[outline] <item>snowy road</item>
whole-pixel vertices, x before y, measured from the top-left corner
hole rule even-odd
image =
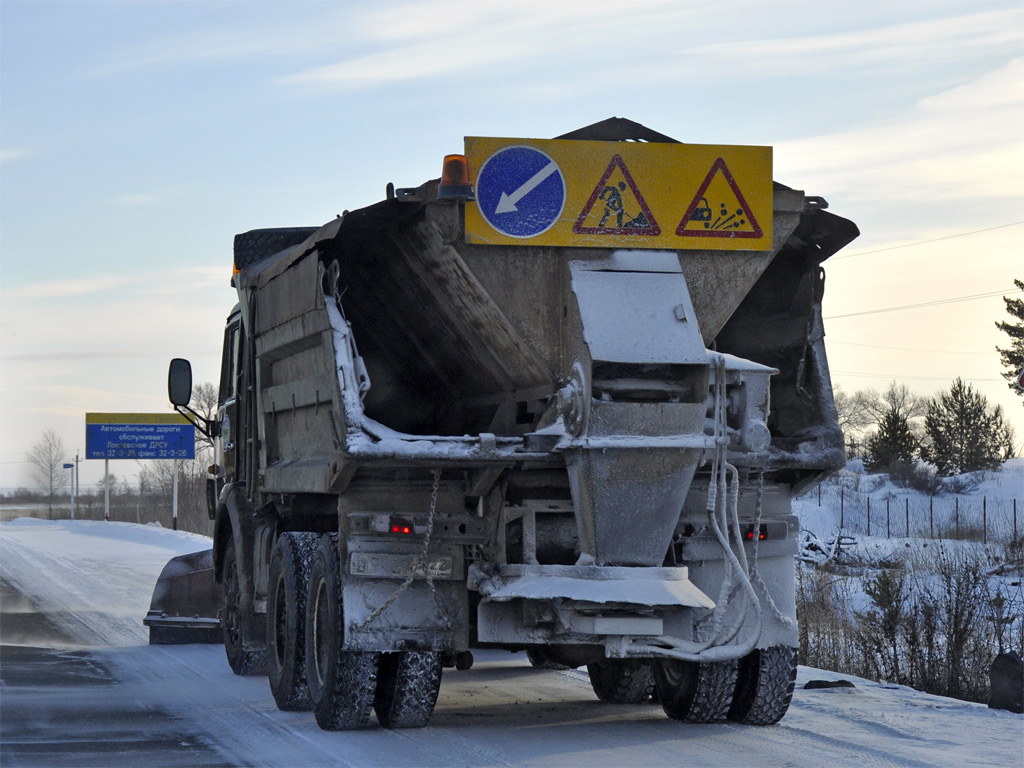
[[[0,576],[3,580],[0,676],[0,765],[477,766],[823,766],[1021,766],[1024,762],[1024,716],[855,679],[855,689],[803,690],[808,679],[837,679],[839,675],[801,667],[792,709],[779,726],[759,728],[725,724],[694,726],[669,721],[657,705],[617,706],[598,703],[584,671],[534,671],[521,654],[478,650],[472,671],[445,671],[434,719],[426,730],[325,732],[318,729],[310,713],[278,712],[265,678],[238,678],[231,673],[220,646],[149,646],[142,622],[156,577],[169,557],[208,547],[207,538],[150,527],[121,523],[18,520],[0,526]]]

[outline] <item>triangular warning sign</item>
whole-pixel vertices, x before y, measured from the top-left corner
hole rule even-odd
[[[661,230],[638,187],[620,155],[616,154],[597,184],[573,227],[575,234],[659,236]],[[612,176],[617,168],[622,178],[614,181]],[[627,188],[632,194],[632,200],[627,192]]]
[[[763,231],[723,159],[719,157],[715,161],[686,211],[676,230],[676,235],[688,237],[752,238],[762,238]]]

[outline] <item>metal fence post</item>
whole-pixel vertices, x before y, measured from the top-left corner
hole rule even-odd
[[[987,545],[987,497],[983,497],[983,544]]]
[[[1015,542],[1017,538],[1017,501],[1015,498],[1013,501],[1013,538]]]
[[[844,525],[844,503],[845,489],[841,487],[841,514],[840,529],[843,530],[845,526]]]
[[[886,498],[886,512],[887,534],[887,538],[891,538],[891,530],[890,507],[890,499]]]
[[[871,534],[871,499],[869,495],[867,498],[867,535],[870,536]]]
[[[930,529],[930,538],[934,539],[934,520],[933,507],[934,497],[929,497],[929,507]]]
[[[957,496],[955,499],[955,538],[960,539],[959,512],[959,499]]]

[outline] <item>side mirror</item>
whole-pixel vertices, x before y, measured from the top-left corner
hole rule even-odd
[[[171,403],[176,406],[187,406],[191,400],[192,390],[192,372],[190,362],[185,359],[176,358],[171,360],[168,375],[168,396]]]

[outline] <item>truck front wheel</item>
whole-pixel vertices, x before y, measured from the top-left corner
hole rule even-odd
[[[266,646],[255,648],[245,640],[243,613],[247,608],[243,605],[234,540],[230,540],[225,549],[223,571],[224,599],[222,615],[222,628],[227,659],[233,671],[238,675],[262,675],[266,668]]]
[[[305,673],[305,627],[308,574],[318,537],[315,533],[299,532],[286,532],[280,536],[274,547],[270,565],[267,613],[267,669],[270,686],[278,708],[284,711],[303,711],[311,708]]]
[[[305,638],[306,646],[306,677],[315,717],[319,726],[326,730],[351,730],[369,727],[371,723],[380,653],[344,651],[344,613],[342,607],[342,588],[338,550],[338,534],[321,535],[313,560],[308,583]]]

